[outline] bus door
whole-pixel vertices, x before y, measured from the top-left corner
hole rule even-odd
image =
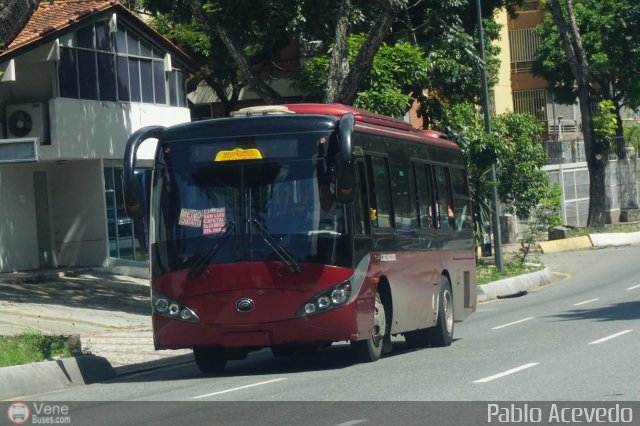
[[[365,155],[365,167],[368,185],[368,195],[371,231],[373,239],[373,251],[396,251],[395,217],[393,207],[390,175],[388,157],[380,155]]]
[[[354,201],[351,205],[353,221],[354,253],[354,268],[362,258],[370,253],[373,247],[371,235],[371,218],[372,212],[369,200],[369,187],[366,170],[366,164],[364,158],[357,158],[355,164],[356,176],[356,193]]]

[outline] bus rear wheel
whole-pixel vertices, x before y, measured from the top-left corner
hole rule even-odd
[[[225,350],[222,348],[202,347],[200,348],[194,348],[193,351],[196,364],[200,371],[205,374],[212,374],[221,372],[224,370],[227,360],[227,356]]]
[[[380,358],[383,350],[386,331],[386,312],[379,293],[376,291],[375,305],[372,334],[368,339],[351,342],[351,348],[353,357],[356,362],[375,362]]]
[[[443,347],[450,346],[453,340],[454,326],[454,316],[453,297],[450,283],[447,277],[443,275],[440,282],[440,292],[437,321],[435,326],[426,330],[428,339],[431,344],[436,347]]]

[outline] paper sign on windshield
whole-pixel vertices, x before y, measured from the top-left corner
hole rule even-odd
[[[224,206],[223,208],[217,208],[207,209],[202,211],[203,215],[203,234],[214,234],[223,232],[226,224],[226,214]]]
[[[180,212],[180,215],[178,223],[180,225],[194,227],[198,227],[202,226],[203,211],[199,210],[187,209],[183,208]]]

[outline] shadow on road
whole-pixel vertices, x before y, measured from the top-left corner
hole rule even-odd
[[[566,321],[571,320],[584,320],[607,321],[635,320],[640,319],[640,301],[629,301],[598,308],[586,309],[576,309],[554,315],[553,317],[559,318]]]

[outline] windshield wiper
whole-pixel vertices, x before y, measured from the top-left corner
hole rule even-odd
[[[302,272],[302,268],[300,266],[295,260],[273,237],[264,227],[258,220],[254,218],[249,220],[250,223],[254,224],[261,234],[264,240],[267,244],[278,256],[287,266],[290,272]]]
[[[216,244],[206,251],[201,254],[199,260],[195,264],[190,270],[188,274],[188,278],[192,279],[198,276],[202,271],[206,265],[208,265],[211,260],[217,253],[222,246],[229,238],[232,232],[235,228],[235,222],[232,222],[225,225],[224,233],[218,237]]]

